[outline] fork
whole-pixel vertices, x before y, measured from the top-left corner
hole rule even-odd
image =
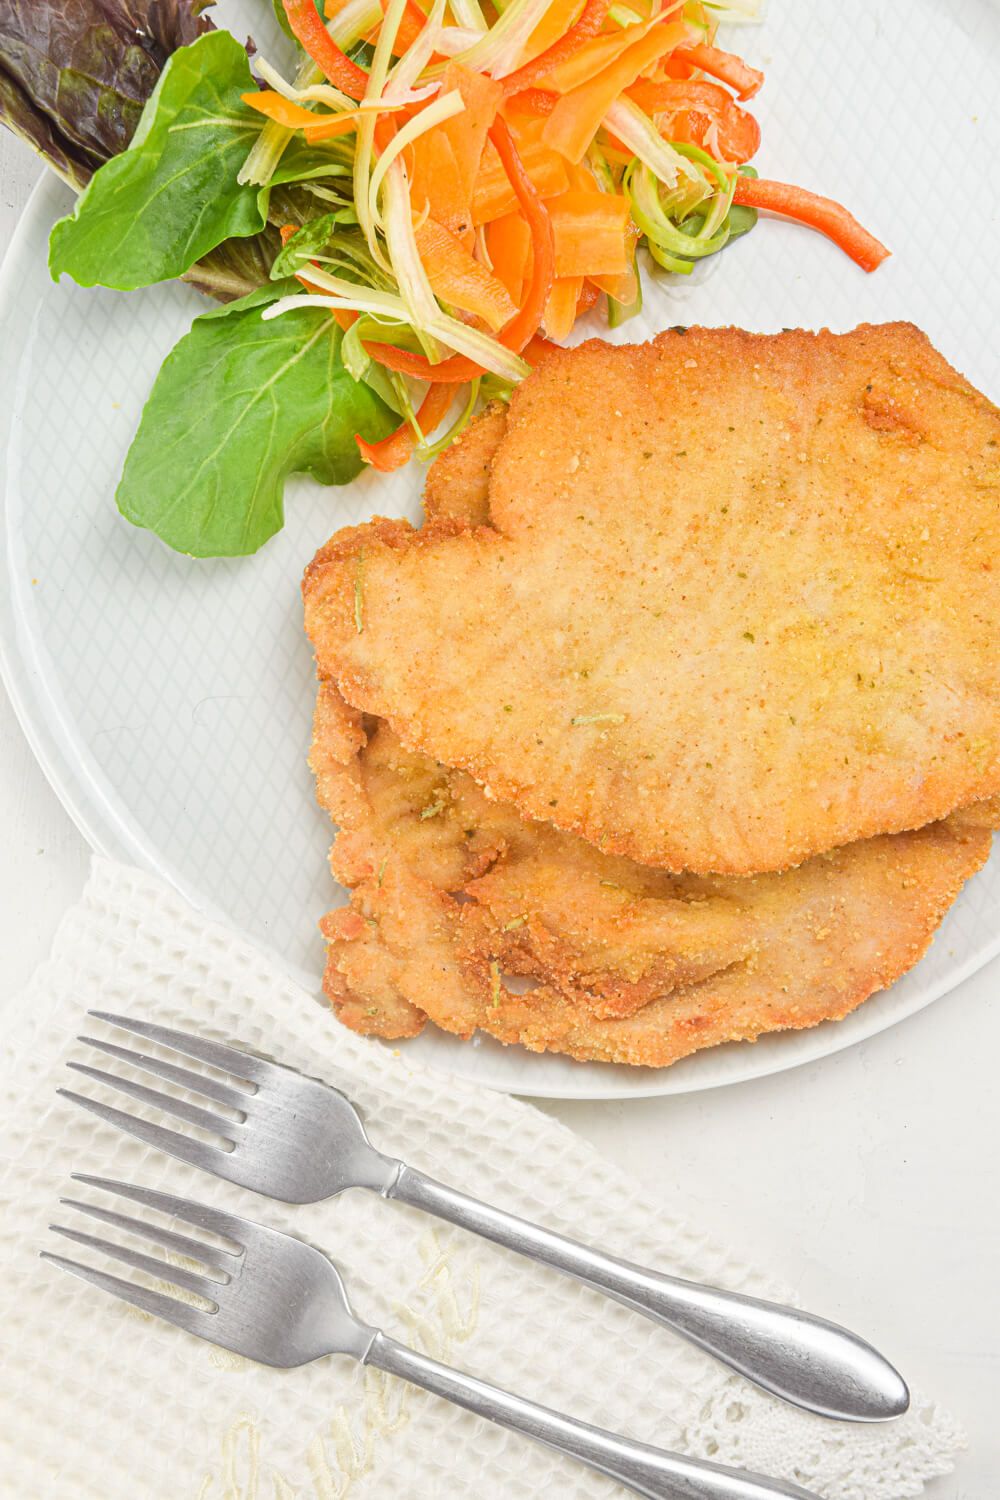
[[[228,1350],[267,1365],[290,1369],[338,1352],[392,1374],[579,1461],[651,1500],[818,1500],[800,1487],[670,1453],[576,1420],[443,1365],[399,1343],[353,1316],[339,1272],[323,1253],[291,1235],[191,1201],[117,1181],[73,1173],[74,1180],[124,1198],[217,1235],[235,1247],[225,1250],[141,1219],[73,1199],[59,1201],[125,1233],[158,1242],[165,1250],[199,1266],[197,1272],[76,1229],[51,1224],[53,1231],[209,1303],[205,1308],[45,1250],[43,1258],[130,1304]]]
[[[908,1387],[890,1363],[869,1344],[844,1328],[802,1311],[644,1269],[478,1201],[378,1151],[368,1140],[359,1112],[339,1090],[291,1069],[239,1049],[163,1026],[101,1011],[90,1011],[92,1017],[194,1059],[226,1075],[225,1082],[94,1037],[78,1038],[102,1053],[223,1107],[228,1117],[88,1064],[69,1062],[73,1070],[223,1139],[220,1146],[171,1130],[64,1088],[59,1092],[106,1121],[177,1158],[258,1193],[290,1203],[317,1203],[355,1186],[423,1210],[582,1281],[673,1330],[770,1393],[826,1417],[857,1421],[885,1420],[902,1414],[909,1405]]]

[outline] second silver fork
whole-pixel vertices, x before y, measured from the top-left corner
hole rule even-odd
[[[826,1417],[867,1422],[895,1418],[907,1409],[910,1395],[900,1374],[869,1344],[844,1328],[799,1310],[646,1270],[490,1206],[437,1181],[372,1147],[356,1108],[333,1087],[245,1051],[145,1021],[94,1010],[93,1017],[223,1072],[226,1081],[90,1036],[79,1039],[107,1055],[223,1107],[224,1115],[88,1064],[69,1063],[74,1070],[222,1139],[219,1146],[166,1128],[66,1089],[60,1092],[103,1119],[175,1157],[253,1191],[290,1203],[316,1203],[358,1186],[416,1207],[588,1284],[673,1330],[774,1395]]]
[[[130,1184],[76,1174],[75,1180],[224,1238],[233,1248],[221,1249],[149,1221],[76,1200],[62,1199],[62,1203],[132,1237],[151,1241],[185,1262],[183,1267],[111,1240],[62,1225],[49,1226],[60,1235],[198,1299],[198,1304],[66,1257],[43,1251],[43,1258],[122,1300],[217,1345],[267,1365],[290,1369],[332,1354],[344,1354],[385,1371],[583,1463],[650,1500],[819,1500],[797,1485],[671,1453],[579,1421],[442,1364],[398,1342],[354,1317],[339,1273],[325,1254],[290,1235],[209,1207]]]

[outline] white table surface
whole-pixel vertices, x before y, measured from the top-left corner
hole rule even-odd
[[[907,1377],[959,1415],[971,1443],[955,1474],[928,1487],[928,1500],[992,1500],[1000,1488],[1000,1299],[996,1292],[1000,1251],[1000,1129],[998,961],[916,1018],[825,1061],[751,1084],[664,1100],[544,1105],[667,1202],[677,1201],[704,1227],[799,1286],[810,1307],[862,1331],[896,1361]],[[0,1005],[14,997],[42,958],[64,909],[80,894],[90,852],[35,764],[9,704],[0,692]],[[30,153],[0,129],[0,246],[5,244],[40,169]]]

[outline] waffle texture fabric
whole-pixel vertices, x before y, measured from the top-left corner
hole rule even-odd
[[[340,1086],[361,1108],[374,1145],[467,1192],[643,1264],[748,1293],[795,1301],[794,1292],[646,1199],[639,1188],[574,1135],[529,1105],[412,1066],[403,1053],[356,1037],[242,937],[199,916],[156,877],[98,859],[82,899],[64,918],[48,960],[7,1013],[0,1052],[0,1327],[0,1471],[3,1495],[56,1500],[360,1500],[392,1494],[407,1500],[558,1494],[562,1500],[611,1500],[625,1492],[603,1478],[410,1387],[336,1357],[288,1373],[255,1366],[130,1309],[37,1259],[42,1248],[77,1253],[47,1233],[48,1224],[78,1219],[58,1198],[95,1196],[67,1180],[74,1170],[123,1179],[206,1201],[299,1234],[326,1249],[340,1267],[357,1314],[440,1359],[569,1413],[660,1445],[797,1481],[827,1500],[905,1500],[952,1466],[963,1439],[952,1418],[919,1394],[906,1418],[884,1427],[854,1427],[804,1415],[762,1394],[671,1334],[599,1294],[400,1205],[357,1191],[317,1207],[287,1207],[221,1183],[132,1140],[56,1095],[68,1060],[95,1061],[77,1034],[113,1035],[85,1011],[118,1011],[243,1044]]]

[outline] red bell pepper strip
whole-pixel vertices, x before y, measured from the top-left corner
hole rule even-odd
[[[738,100],[747,101],[759,91],[765,80],[764,74],[750,67],[736,55],[705,44],[700,44],[678,49],[672,55],[672,61],[686,64],[706,73],[731,87],[737,94]]]
[[[563,36],[535,58],[501,80],[505,94],[508,98],[529,88],[538,80],[575,53],[589,39],[599,34],[604,25],[612,0],[588,0],[580,16]]]
[[[765,179],[737,176],[733,203],[752,207],[800,222],[827,235],[865,271],[873,272],[892,252],[871,234],[839,203],[801,188]]]
[[[313,0],[283,0],[284,10],[293,35],[330,83],[355,100],[359,100],[364,96],[368,83],[368,75],[341,50],[331,38],[316,9]]]
[[[761,136],[760,128],[755,118],[739,107],[726,90],[717,84],[701,80],[656,82],[640,79],[628,89],[628,95],[646,113],[652,116],[667,115],[669,123],[663,133],[670,139],[706,147],[706,134],[714,124],[716,134],[714,143],[723,161],[742,163],[748,161],[759,148]]]
[[[416,446],[416,436],[410,423],[406,421],[392,433],[378,442],[370,444],[356,434],[355,439],[363,460],[381,472],[391,472],[406,465]],[[444,418],[454,398],[454,385],[431,384],[417,413],[418,424],[425,435],[431,433]]]
[[[487,134],[501,159],[532,235],[532,272],[525,299],[518,312],[500,332],[497,342],[519,353],[539,329],[554,276],[554,241],[550,217],[523,165],[506,122],[498,116]],[[388,368],[435,383],[463,383],[485,373],[482,367],[465,356],[456,355],[438,364],[433,364],[423,356],[390,345],[366,342],[364,346],[370,357]]]

